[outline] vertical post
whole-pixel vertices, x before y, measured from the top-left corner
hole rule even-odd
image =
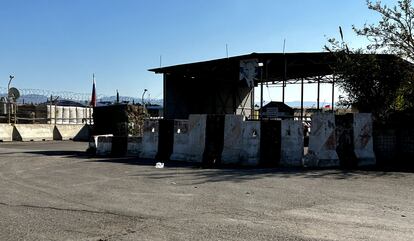
[[[254,84],[251,90],[251,117],[249,118],[254,119],[255,112],[254,101],[254,88],[255,90]]]
[[[334,113],[334,89],[335,83],[335,79],[333,76],[332,87],[332,113]]]
[[[18,106],[17,108],[17,102],[12,104],[14,105],[13,111],[14,109],[14,124],[17,124],[17,110]]]
[[[260,109],[259,116],[260,114],[260,119],[262,119],[262,115],[263,101],[263,80],[262,67],[260,70],[261,74],[260,81],[261,81],[260,85],[261,85],[260,102]]]
[[[49,124],[52,124],[52,97],[53,97],[51,94],[50,99],[49,106],[50,104],[49,113],[49,121],[48,119]]]
[[[303,104],[304,100],[303,101],[304,95],[304,80],[302,77],[301,82],[301,120],[303,120],[304,110]]]
[[[55,101],[55,114],[54,123],[56,126],[57,122],[57,101]]]
[[[318,77],[317,86],[317,109],[319,112],[320,108],[320,80]]]
[[[285,53],[284,56],[284,73],[282,83],[282,102],[285,103],[285,89],[287,77],[287,61]],[[284,49],[285,47],[285,40],[284,42]]]

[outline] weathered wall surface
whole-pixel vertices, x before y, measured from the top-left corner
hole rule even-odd
[[[171,160],[180,161],[188,161],[189,159],[189,147],[190,149],[189,142],[189,121],[187,120],[174,120],[174,133],[173,148],[173,152],[170,158]]]
[[[243,127],[244,127],[243,122],[243,116],[237,115],[225,115],[224,130],[224,140],[223,151],[221,156],[221,160],[222,164],[235,164],[240,162],[240,154],[242,149]]]
[[[12,125],[8,124],[0,124],[0,141],[6,142],[7,141],[12,141],[13,127]]]
[[[142,137],[128,137],[127,150],[127,156],[139,156],[141,152],[142,148]]]
[[[90,135],[90,130],[88,126],[83,124],[75,124],[69,125],[57,124],[55,129],[54,132],[54,140],[73,140],[77,141],[79,140],[86,141],[89,139]]]
[[[376,163],[375,155],[373,147],[373,129],[372,118],[371,114],[365,113],[355,113],[353,117],[354,117],[353,125],[354,147],[355,155],[358,161],[358,166],[366,166],[375,165]]]
[[[96,151],[96,155],[103,156],[110,155],[112,151],[112,136],[106,135],[102,135],[104,136],[95,136],[94,139]]]
[[[206,131],[207,115],[196,114],[194,115],[190,115],[189,118],[189,149],[188,156],[189,160],[193,161],[194,162],[202,162],[206,139]]]
[[[305,166],[322,167],[334,167],[339,166],[339,158],[336,151],[337,143],[336,143],[335,120],[335,116],[330,113],[317,113],[312,116],[312,123],[311,130],[309,138],[309,142],[308,153],[305,158]]]
[[[16,124],[15,126],[14,124],[13,136],[13,140],[18,141],[44,141],[53,140],[53,135],[54,125],[44,124]]]
[[[159,125],[158,120],[153,120],[147,119],[145,120],[144,121],[144,126],[142,144],[142,151],[140,156],[141,158],[145,158],[154,159],[155,158],[158,151],[158,139]]]
[[[258,166],[260,159],[260,132],[261,134],[260,127],[260,121],[245,121],[241,124],[243,125],[242,132],[242,136],[240,156],[240,161],[242,165],[249,166]]]
[[[282,120],[281,125],[281,153],[280,164],[281,166],[298,167],[302,166],[302,159],[304,150],[303,137],[304,139],[302,121],[286,120]]]

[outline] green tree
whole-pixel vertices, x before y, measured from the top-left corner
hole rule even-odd
[[[374,50],[397,55],[412,62],[414,61],[414,40],[413,36],[414,26],[414,10],[411,0],[399,0],[395,6],[389,7],[386,5],[382,5],[380,1],[374,2],[367,0],[367,4],[368,8],[380,14],[381,16],[381,20],[373,24],[365,24],[361,29],[353,25],[353,29],[357,35],[366,37],[371,42],[367,47],[368,50]]]
[[[371,43],[364,49],[359,49],[355,50],[349,49],[345,42],[343,41],[342,30],[340,30],[342,42],[335,39],[328,39],[328,45],[324,47],[329,51],[334,53],[337,58],[337,64],[333,67],[340,79],[338,83],[339,87],[347,93],[348,97],[340,102],[344,105],[354,105],[361,111],[368,111],[380,118],[385,118],[389,112],[414,110],[414,67],[409,62],[414,62],[414,41],[413,37],[414,19],[414,11],[411,0],[399,0],[395,6],[389,7],[378,2],[373,2],[368,0],[367,3],[368,8],[380,14],[382,19],[374,24],[365,24],[362,28],[352,27],[356,34],[367,38]],[[381,53],[384,55],[377,55]]]

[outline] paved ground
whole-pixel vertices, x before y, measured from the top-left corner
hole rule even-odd
[[[40,143],[0,143],[0,240],[388,240],[414,240],[414,173],[354,172],[326,171],[240,170],[208,170],[188,166],[168,165],[163,169],[155,169],[152,162],[129,159],[89,158],[82,153],[86,148],[86,143],[60,142],[44,142]]]

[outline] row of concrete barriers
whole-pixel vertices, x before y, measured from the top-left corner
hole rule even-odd
[[[125,154],[150,159],[198,162],[206,164],[223,164],[249,166],[291,166],[296,167],[305,166],[322,167],[375,165],[375,155],[373,151],[372,132],[372,120],[370,114],[362,114],[335,115],[327,113],[320,113],[313,116],[308,149],[304,156],[304,144],[303,125],[301,121],[289,120],[277,120],[245,121],[242,116],[234,115],[190,115],[189,120],[145,120],[143,137],[115,137],[108,135],[95,137],[93,144],[98,155],[106,155],[110,154],[121,155]]]
[[[62,140],[71,140],[88,141],[90,136],[90,126],[82,124],[64,125],[38,124],[0,124],[0,142],[13,141],[39,141]]]

